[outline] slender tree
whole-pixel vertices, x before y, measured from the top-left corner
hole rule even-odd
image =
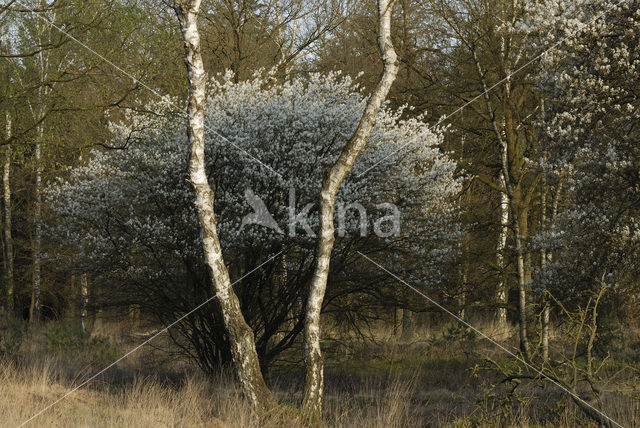
[[[7,142],[5,148],[5,157],[3,169],[4,211],[4,241],[6,276],[6,297],[7,311],[9,316],[13,316],[14,304],[14,256],[12,230],[11,186],[11,146],[9,142],[11,135],[11,117],[8,112],[6,115],[6,138]]]
[[[201,54],[198,18],[201,0],[178,0],[173,5],[184,38],[185,58],[189,78],[188,121],[188,136],[191,149],[189,163],[189,180],[194,189],[196,199],[195,204],[198,213],[206,264],[212,279],[212,290],[216,297],[222,313],[231,351],[233,363],[244,394],[255,410],[264,412],[276,404],[274,397],[264,381],[260,368],[252,330],[247,324],[242,314],[238,298],[232,287],[228,270],[225,264],[216,228],[217,223],[214,208],[214,194],[208,182],[205,166],[204,140],[205,136],[204,120],[207,78]]]
[[[33,259],[32,294],[30,309],[30,321],[38,323],[40,319],[41,269],[42,227],[42,147],[44,143],[45,130],[42,122],[47,112],[46,106],[47,98],[51,91],[51,86],[44,83],[49,79],[50,51],[41,48],[37,55],[37,64],[39,84],[38,84],[36,105],[29,104],[34,121],[38,122],[36,133],[36,138],[34,156],[35,182],[34,190],[33,217],[34,230],[33,237]],[[36,39],[40,46],[50,45],[53,31],[51,24],[42,20],[37,20]],[[40,8],[46,10],[47,6],[46,2],[40,1]]]
[[[509,232],[509,200],[506,192],[500,192],[500,229],[498,238],[498,242],[496,250],[496,263],[500,277],[498,283],[497,290],[497,299],[499,306],[497,310],[497,318],[498,324],[502,327],[506,327],[507,321],[508,287],[505,272],[505,255],[507,239]],[[501,172],[499,179],[501,187],[505,187],[504,176]]]
[[[306,305],[304,339],[304,354],[306,366],[306,373],[303,406],[305,410],[314,413],[321,413],[324,387],[324,366],[320,343],[321,334],[320,327],[320,317],[329,271],[331,255],[335,239],[334,232],[334,211],[336,196],[342,183],[351,170],[356,159],[365,146],[375,122],[377,114],[387,96],[398,71],[398,61],[391,37],[391,17],[395,0],[377,0],[378,18],[378,44],[383,63],[383,71],[379,81],[367,103],[364,113],[353,136],[343,149],[337,161],[326,173],[320,194],[320,230],[316,252],[316,264],[310,287]]]

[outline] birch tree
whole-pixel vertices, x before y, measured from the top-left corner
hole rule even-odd
[[[9,142],[11,137],[11,117],[9,113],[6,113],[6,135],[5,156],[3,168],[3,189],[4,193],[3,197],[4,203],[4,248],[5,252],[4,256],[6,273],[6,294],[7,312],[9,316],[13,316],[14,306],[14,256],[12,230],[12,214],[11,179],[11,146]]]
[[[529,358],[527,283],[531,280],[533,262],[527,244],[533,234],[530,222],[534,198],[538,193],[539,173],[529,160],[530,153],[535,153],[538,142],[538,133],[534,125],[534,114],[537,110],[539,96],[534,85],[536,77],[535,63],[519,70],[533,55],[533,38],[520,26],[530,18],[523,1],[503,2],[449,2],[445,0],[434,0],[430,4],[444,23],[443,31],[459,43],[450,56],[455,64],[463,68],[472,65],[467,71],[473,78],[470,83],[476,94],[464,95],[471,100],[466,109],[473,111],[490,132],[491,175],[487,176],[478,169],[478,179],[499,194],[500,201],[499,228],[496,250],[496,262],[498,275],[497,294],[498,306],[505,306],[504,282],[509,277],[504,275],[505,260],[499,253],[506,249],[505,233],[513,232],[513,251],[509,256],[515,257],[515,274],[517,281],[520,348],[525,358]],[[503,314],[498,310],[499,318],[504,319]]]
[[[190,147],[189,170],[189,180],[194,189],[205,257],[205,261],[212,279],[212,287],[220,306],[238,379],[245,396],[256,411],[265,411],[275,405],[275,400],[265,383],[261,373],[252,330],[247,324],[241,312],[239,301],[232,287],[228,271],[224,261],[216,227],[217,223],[214,208],[214,194],[209,184],[205,167],[204,139],[205,135],[204,121],[207,77],[202,59],[200,48],[200,37],[197,23],[201,0],[182,0],[176,2],[173,7],[178,18],[184,39],[185,57],[189,80],[188,117],[188,134]]]
[[[500,227],[497,247],[496,250],[496,263],[500,277],[497,288],[497,298],[499,306],[497,310],[497,316],[498,324],[502,327],[507,326],[507,315],[508,291],[507,278],[505,274],[505,259],[506,245],[509,232],[509,200],[506,192],[500,192]],[[499,181],[501,187],[505,187],[504,175],[500,172]]]
[[[34,229],[32,246],[33,262],[32,285],[32,293],[29,316],[31,322],[39,322],[40,318],[41,270],[42,226],[42,154],[45,132],[43,121],[47,113],[47,98],[51,92],[53,84],[45,84],[49,78],[51,62],[50,50],[40,49],[37,54],[36,64],[38,80],[36,102],[30,102],[29,106],[34,122],[38,123],[36,130],[36,137],[34,155],[34,168],[35,176],[33,210],[33,223]],[[35,39],[39,46],[50,46],[52,42],[52,32],[55,31],[49,23],[43,20],[35,20]],[[41,1],[38,6],[43,10],[47,10],[48,6],[45,1]],[[52,22],[56,20],[54,8],[51,18]]]
[[[47,149],[57,137],[49,121],[57,109],[67,108],[72,110],[76,107],[67,103],[61,87],[78,80],[88,74],[91,68],[86,62],[81,65],[83,58],[69,49],[67,45],[68,37],[54,28],[77,18],[76,12],[69,4],[50,4],[42,0],[38,0],[33,4],[34,12],[18,7],[11,15],[11,46],[1,56],[6,56],[11,63],[15,74],[12,98],[21,105],[15,110],[26,109],[20,121],[16,121],[16,128],[22,132],[15,140],[24,140],[27,135],[33,144],[33,150],[31,158],[33,189],[29,223],[31,227],[29,234],[31,238],[30,252],[32,261],[31,274],[31,299],[29,309],[29,319],[33,322],[39,322],[41,309],[42,267],[43,257],[42,200],[43,176],[47,155]],[[92,25],[77,20],[78,24],[74,31],[87,31]]]
[[[189,110],[189,134],[192,151],[189,172],[195,191],[207,262],[212,274],[228,332],[237,372],[245,393],[256,408],[264,408],[271,406],[273,399],[261,376],[251,331],[241,314],[237,297],[230,287],[229,275],[223,260],[215,225],[215,215],[213,209],[213,194],[208,183],[204,167],[204,110],[206,77],[200,53],[200,43],[196,20],[200,4],[198,0],[190,3],[176,3],[175,7],[184,37],[190,85]],[[305,332],[305,357],[307,368],[303,408],[320,414],[324,381],[322,357],[320,347],[320,314],[327,281],[331,251],[334,241],[333,215],[336,196],[342,182],[351,169],[357,156],[363,149],[375,122],[375,118],[389,90],[397,72],[397,59],[391,40],[391,18],[393,2],[379,0],[378,5],[378,27],[380,51],[384,62],[384,72],[378,85],[371,96],[355,134],[325,178],[321,192],[321,220],[316,269],[310,288],[306,309]]]
[[[304,340],[304,353],[306,368],[305,386],[303,402],[303,408],[310,412],[320,414],[322,410],[322,397],[324,389],[324,366],[320,343],[321,336],[320,325],[320,315],[330,267],[331,253],[335,241],[334,230],[334,212],[336,197],[342,183],[351,170],[357,157],[364,148],[375,123],[376,117],[389,91],[398,71],[398,61],[391,37],[391,18],[395,0],[377,0],[378,16],[378,44],[383,63],[383,73],[368,102],[354,135],[344,148],[337,161],[326,173],[320,194],[320,229],[316,253],[316,266],[310,285],[306,306]]]

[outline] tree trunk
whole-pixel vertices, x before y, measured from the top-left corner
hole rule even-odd
[[[402,322],[402,339],[406,341],[412,340],[414,335],[415,330],[414,313],[408,309],[404,309],[403,313]]]
[[[520,205],[516,203],[514,187],[511,180],[509,156],[509,143],[506,138],[511,138],[509,141],[516,143],[512,140],[516,137],[506,126],[511,123],[505,120],[505,134],[504,136],[497,122],[492,102],[489,93],[489,89],[485,79],[485,74],[478,59],[476,50],[472,50],[472,55],[476,66],[477,72],[483,88],[483,94],[492,126],[497,139],[500,145],[501,155],[501,173],[504,180],[504,190],[511,213],[512,219],[511,223],[513,228],[517,253],[517,269],[519,300],[519,320],[520,348],[526,361],[529,361],[529,346],[527,334],[526,299],[526,282],[525,259],[521,231],[521,225],[522,219],[520,215]],[[508,80],[505,84],[507,95],[510,93],[509,86],[510,82]],[[515,143],[510,145],[515,148]],[[505,109],[505,113],[509,111]]]
[[[38,323],[40,319],[40,302],[41,280],[41,252],[42,230],[42,224],[41,220],[42,206],[42,143],[44,136],[44,128],[40,124],[37,129],[38,135],[35,147],[35,153],[34,166],[35,170],[34,209],[33,219],[34,223],[33,252],[32,301],[30,307],[30,321],[33,323]]]
[[[464,291],[463,290],[457,298],[458,311],[457,312],[458,317],[463,319],[465,318],[466,296],[466,292]],[[466,284],[467,280],[468,272],[466,266],[463,272],[463,279],[462,277],[463,284]]]
[[[509,200],[506,192],[501,192],[500,197],[500,230],[496,254],[496,263],[499,273],[499,279],[497,289],[497,299],[499,306],[497,310],[497,319],[498,325],[502,328],[507,327],[507,316],[508,290],[505,269],[505,262],[504,253],[506,248],[506,244],[509,231]],[[500,184],[502,188],[506,187],[504,180],[504,174],[500,172]]]
[[[542,332],[541,341],[543,362],[547,362],[549,358],[549,333],[550,311],[550,306],[546,288],[543,292],[542,301],[543,308],[542,315]],[[541,234],[542,233],[546,232],[547,202],[546,198],[547,192],[546,180],[544,178],[544,170],[543,173],[543,177],[541,185],[541,202],[540,225]],[[545,267],[547,260],[547,252],[543,245],[540,255],[541,268]]]
[[[83,273],[81,276],[80,291],[81,302],[80,307],[80,313],[81,325],[82,331],[86,332],[90,330],[88,319],[89,288],[88,277],[87,273]]]
[[[543,359],[546,363],[549,359],[549,344],[550,322],[550,313],[551,309],[549,296],[549,292],[545,288],[543,299],[542,330],[542,347]],[[548,228],[551,228],[554,223],[557,214],[558,204],[562,187],[562,179],[557,183],[557,188],[552,201],[552,207]],[[547,251],[543,248],[541,255],[541,260],[542,266],[545,266],[547,262],[553,262],[553,252]],[[546,186],[543,191],[542,200],[543,210],[541,214],[542,221],[546,221]]]
[[[344,148],[337,161],[327,172],[323,181],[320,197],[320,230],[316,252],[316,264],[307,299],[304,335],[304,354],[306,366],[306,374],[303,404],[303,409],[320,415],[322,408],[322,396],[324,387],[323,368],[323,359],[320,346],[320,314],[328,277],[331,253],[334,242],[334,225],[333,220],[335,199],[342,182],[350,171],[358,155],[364,148],[374,125],[377,114],[388,93],[398,71],[398,59],[391,40],[391,17],[394,0],[378,0],[378,43],[383,62],[383,70],[382,75],[367,104],[354,135]]]
[[[500,137],[502,148],[502,172],[504,179],[507,198],[510,207],[515,241],[517,265],[518,293],[519,326],[520,344],[520,348],[526,361],[529,361],[529,348],[527,324],[527,307],[526,290],[527,274],[525,266],[525,257],[522,238],[522,221],[518,205],[514,200],[514,191],[509,174],[508,151],[507,141]]]
[[[34,157],[35,180],[33,216],[34,226],[34,233],[32,245],[33,268],[32,277],[32,291],[29,315],[30,322],[37,324],[40,320],[41,264],[42,226],[41,216],[42,212],[42,146],[44,139],[44,126],[41,122],[37,127],[37,133]],[[51,91],[52,85],[45,85],[48,75],[49,59],[49,50],[41,49],[38,53],[39,81],[37,98],[39,103],[35,109],[29,104],[33,118],[38,121],[42,121],[46,114],[45,100]],[[46,46],[51,40],[51,23],[42,23],[38,30],[38,39],[41,46]],[[41,0],[40,5],[44,10],[46,7],[46,1]],[[52,20],[55,21],[55,11]]]
[[[527,316],[526,309],[527,305],[526,296],[526,276],[523,249],[522,235],[520,233],[520,226],[518,220],[514,219],[513,223],[517,256],[517,266],[518,288],[519,303],[518,307],[519,311],[519,322],[520,344],[520,348],[526,361],[529,361],[529,349],[527,325]],[[513,207],[513,201],[512,204],[512,217],[516,217]]]
[[[189,84],[188,121],[188,134],[190,146],[189,175],[196,197],[195,205],[197,209],[202,236],[205,262],[212,279],[212,286],[220,306],[229,343],[236,374],[244,395],[255,410],[259,412],[267,410],[275,405],[275,400],[265,383],[260,369],[253,332],[244,319],[237,296],[233,290],[227,268],[224,262],[216,228],[216,220],[214,210],[214,194],[208,182],[205,167],[205,140],[204,119],[207,78],[200,51],[200,37],[197,25],[197,21],[201,0],[177,0],[174,4],[174,9],[178,18],[183,36],[186,55],[185,60],[188,72]]]
[[[466,294],[469,288],[468,285],[470,262],[470,232],[466,231],[464,235],[463,246],[463,257],[461,269],[461,291],[458,300],[458,317],[464,320],[465,316]],[[471,223],[469,210],[469,206],[471,198],[471,186],[472,180],[470,179],[466,184],[466,188],[464,201],[466,211],[464,220],[467,225]],[[464,160],[465,152],[465,135],[464,132],[461,136],[461,154],[460,158]],[[404,23],[406,29],[406,20]]]
[[[462,274],[461,276],[462,288],[457,299],[458,307],[458,317],[464,320],[465,316],[466,300],[467,292],[469,289],[469,284],[470,252],[470,233],[467,231],[464,236],[463,253]],[[470,191],[471,187],[469,183],[467,187],[466,196],[467,210],[470,199]],[[467,214],[466,224],[470,224],[469,217]]]
[[[403,308],[399,307],[394,308],[393,330],[393,334],[394,338],[400,338],[402,333]]]
[[[6,277],[6,296],[7,312],[11,318],[14,314],[14,259],[13,250],[12,227],[11,194],[10,172],[11,170],[11,146],[7,143],[5,149],[5,158],[3,174],[4,204],[4,229],[5,251]],[[7,142],[11,137],[11,119],[8,113],[6,115],[6,134]]]

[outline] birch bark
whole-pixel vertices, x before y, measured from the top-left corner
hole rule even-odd
[[[342,151],[337,161],[327,172],[323,181],[320,197],[320,230],[316,252],[317,259],[314,274],[311,282],[306,305],[304,337],[304,349],[306,368],[305,388],[303,402],[303,410],[319,414],[322,410],[322,398],[324,386],[323,359],[320,346],[320,315],[328,278],[331,253],[335,239],[333,218],[336,196],[343,181],[350,171],[358,155],[364,148],[374,125],[377,114],[387,96],[398,70],[398,59],[391,40],[391,16],[395,0],[378,0],[378,44],[383,63],[383,72],[377,85],[368,101],[355,133]]]
[[[513,230],[515,241],[516,251],[518,287],[518,296],[520,348],[526,361],[529,361],[529,349],[526,308],[527,304],[526,293],[526,282],[525,259],[521,229],[521,224],[526,224],[523,220],[520,208],[516,203],[515,192],[510,173],[509,146],[514,147],[516,135],[511,128],[512,119],[509,108],[504,108],[504,122],[502,130],[497,121],[494,107],[489,94],[489,89],[485,79],[486,74],[482,68],[475,49],[471,50],[479,78],[482,84],[483,94],[492,127],[500,146],[501,176],[504,181],[504,194],[511,212]],[[505,98],[510,99],[510,80],[505,81]]]
[[[42,234],[42,224],[41,220],[42,212],[42,143],[44,136],[44,129],[42,125],[39,125],[37,130],[38,136],[35,147],[35,155],[34,164],[36,177],[35,180],[34,211],[33,216],[34,226],[33,249],[33,267],[32,290],[32,300],[30,310],[30,321],[38,323],[40,319],[40,301],[41,279],[41,256]]]
[[[497,321],[500,327],[506,327],[507,323],[507,315],[508,289],[506,281],[505,268],[505,260],[504,255],[509,229],[509,200],[506,192],[501,192],[500,197],[500,230],[497,248],[496,249],[496,262],[500,277],[497,289],[497,298],[499,306],[497,312]],[[506,187],[504,180],[504,175],[500,172],[500,185],[502,188]]]
[[[88,318],[89,289],[88,276],[86,272],[82,274],[81,279],[80,289],[81,293],[81,305],[80,309],[81,325],[82,331],[85,332],[89,331]]]
[[[518,209],[514,202],[514,192],[509,173],[508,148],[508,144],[498,131],[494,120],[493,119],[494,126],[502,147],[502,153],[501,157],[502,163],[502,172],[505,182],[505,187],[512,215],[512,225],[514,232],[517,262],[518,292],[519,303],[518,307],[519,311],[519,320],[520,348],[526,361],[529,361],[529,349],[526,306],[527,306],[526,293],[525,260],[524,262],[523,246],[520,222],[521,221],[518,215]]]
[[[549,333],[550,311],[550,304],[546,288],[543,292],[542,301],[543,306],[542,317],[542,331],[541,335],[542,357],[544,362],[548,362],[549,356]],[[541,200],[540,229],[543,234],[546,230],[547,214],[547,186],[543,171],[543,176],[541,186]],[[540,254],[541,259],[540,261],[542,270],[545,266],[547,261],[547,252],[543,245]]]
[[[11,187],[10,179],[11,165],[11,148],[10,144],[6,144],[5,151],[5,159],[3,169],[4,211],[4,229],[5,251],[6,274],[7,290],[6,288],[7,308],[7,312],[9,316],[13,316],[14,304],[14,277],[13,273],[14,263],[12,229]],[[6,117],[6,137],[8,141],[11,137],[11,117],[7,112]]]
[[[542,352],[544,361],[548,363],[549,357],[550,316],[551,308],[548,292],[545,287],[543,300],[542,329]],[[554,225],[557,215],[559,199],[562,191],[563,180],[560,179],[552,197],[550,218],[548,219],[549,223],[547,230],[551,229]],[[545,248],[541,253],[541,266],[544,267],[547,262],[553,262],[554,256],[553,251],[548,251]],[[546,206],[542,211],[541,216],[544,221],[547,221]],[[542,202],[546,204],[546,196],[545,197]],[[543,196],[547,194],[543,191]]]
[[[245,397],[256,411],[261,412],[275,406],[275,400],[265,383],[260,369],[253,332],[242,315],[238,298],[232,288],[228,270],[224,262],[216,228],[216,220],[214,210],[214,194],[208,182],[205,168],[204,149],[205,138],[204,121],[206,90],[206,74],[201,56],[200,37],[197,22],[201,0],[176,0],[173,7],[179,21],[184,41],[189,83],[188,122],[188,134],[190,146],[189,177],[195,192],[197,210],[201,229],[206,266],[211,274],[213,290],[218,300],[230,346],[236,374]]]

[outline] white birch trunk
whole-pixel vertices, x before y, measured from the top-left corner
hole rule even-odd
[[[542,332],[541,336],[542,356],[544,362],[547,362],[549,358],[549,333],[550,311],[550,305],[546,289],[545,288],[542,298],[543,309],[542,316]],[[547,190],[546,181],[544,178],[544,170],[543,172],[543,177],[541,185],[541,200],[540,227],[541,233],[545,233],[546,227],[547,207],[546,194]],[[547,252],[543,245],[540,253],[541,259],[541,266],[543,269],[547,261]]]
[[[81,305],[80,309],[81,321],[81,325],[82,331],[87,332],[89,328],[88,321],[89,286],[87,273],[83,273],[81,277]]]
[[[496,249],[496,262],[499,273],[499,279],[497,289],[497,299],[499,306],[497,313],[497,319],[498,325],[502,328],[507,327],[507,314],[508,290],[505,272],[505,260],[504,255],[509,229],[509,203],[508,196],[505,191],[500,193],[500,230],[497,248]],[[500,176],[500,186],[505,189],[504,175],[501,171]]]
[[[517,208],[513,201],[513,188],[509,177],[508,152],[507,144],[505,140],[501,138],[502,150],[502,171],[504,175],[508,199],[512,215],[512,224],[514,231],[517,261],[518,292],[519,302],[518,308],[519,310],[519,328],[520,348],[526,361],[529,361],[530,357],[528,337],[526,306],[527,308],[526,293],[525,264],[525,257],[523,251],[523,246],[522,237],[520,233],[520,226]]]
[[[489,93],[489,89],[485,79],[485,74],[478,59],[476,51],[472,49],[472,54],[474,59],[478,75],[483,87],[483,93],[487,109],[495,135],[500,145],[501,153],[501,173],[504,180],[505,193],[511,213],[517,256],[517,266],[518,288],[519,303],[518,307],[519,311],[519,324],[520,348],[526,361],[530,360],[529,345],[527,332],[526,299],[526,286],[525,257],[523,251],[523,246],[522,237],[520,233],[520,212],[514,201],[514,189],[511,180],[509,158],[509,146],[505,137],[496,120],[495,111]],[[509,94],[509,82],[507,79],[505,92]]]
[[[543,359],[545,362],[549,362],[549,347],[550,325],[550,318],[551,306],[548,292],[545,288],[543,299],[542,330],[542,339],[541,337]],[[555,194],[553,195],[551,215],[549,221],[550,223],[548,227],[549,229],[554,223],[556,218],[559,200],[562,187],[562,180],[559,180]],[[544,268],[547,262],[553,262],[553,252],[547,251],[543,248],[541,252],[541,264]],[[541,201],[542,205],[541,220],[542,226],[546,220],[546,190],[543,190]]]
[[[5,158],[3,170],[4,210],[4,229],[5,251],[6,277],[6,286],[7,312],[9,316],[13,316],[14,306],[14,263],[12,231],[11,185],[10,181],[11,163],[11,145],[7,143],[5,149]],[[11,137],[11,117],[7,112],[6,117],[6,136],[7,142]]]
[[[354,135],[344,148],[337,161],[327,172],[323,181],[320,198],[320,230],[316,252],[317,259],[314,274],[310,284],[306,307],[304,337],[304,349],[306,368],[306,374],[303,407],[305,411],[320,414],[322,409],[322,398],[324,386],[323,367],[323,359],[320,346],[320,314],[328,277],[331,253],[334,242],[334,226],[333,222],[335,199],[342,182],[350,171],[357,157],[365,146],[375,122],[377,114],[388,93],[398,71],[398,59],[392,44],[391,33],[391,17],[394,0],[378,0],[378,43],[383,62],[383,73],[367,104]]]
[[[42,211],[42,147],[44,139],[44,126],[41,122],[37,127],[37,138],[35,146],[34,161],[35,178],[33,218],[34,223],[33,250],[32,296],[30,308],[30,321],[36,323],[40,322],[41,261],[42,231],[42,223],[41,219]],[[49,52],[43,49],[38,52],[39,74],[38,100],[37,113],[31,107],[33,118],[39,121],[44,119],[46,110],[45,103],[46,98],[51,91],[51,86],[44,86],[48,76],[49,62]],[[50,24],[41,23],[38,37],[42,46],[46,46],[49,42],[51,38],[50,32],[51,28]],[[46,6],[46,2],[42,1],[40,3],[43,8]],[[55,21],[55,13],[52,20]],[[47,37],[45,41],[45,32]]]
[[[275,405],[275,400],[265,383],[260,369],[253,332],[242,315],[238,298],[232,288],[228,270],[224,262],[216,228],[216,220],[214,210],[214,194],[208,182],[205,167],[205,139],[204,120],[207,76],[205,72],[200,49],[200,38],[197,22],[200,5],[200,0],[177,0],[173,6],[178,18],[183,36],[186,55],[185,61],[187,66],[189,79],[188,132],[190,147],[189,173],[190,181],[194,189],[196,199],[195,203],[198,213],[202,236],[205,262],[212,278],[214,292],[219,302],[230,347],[236,374],[244,395],[255,410],[260,412],[267,410]]]
[[[462,273],[461,278],[462,282],[461,287],[461,292],[458,298],[458,318],[465,319],[466,293],[468,289],[469,269],[470,263],[469,259],[470,247],[470,235],[469,231],[466,231],[464,236],[463,247],[463,254]],[[469,204],[471,196],[471,181],[470,179],[465,192],[465,200],[467,212],[465,218],[468,225],[469,223],[468,214]],[[465,140],[465,134],[462,134],[461,139],[461,158],[464,158]],[[405,29],[406,27],[406,21],[405,23]]]
[[[44,136],[44,129],[42,125],[39,125],[37,131],[38,135],[35,147],[35,153],[34,166],[35,170],[34,209],[33,217],[34,225],[33,250],[33,262],[32,293],[31,314],[30,318],[32,322],[38,323],[40,320],[40,302],[41,280],[41,256],[42,234],[42,224],[41,220],[42,210],[42,143]]]

